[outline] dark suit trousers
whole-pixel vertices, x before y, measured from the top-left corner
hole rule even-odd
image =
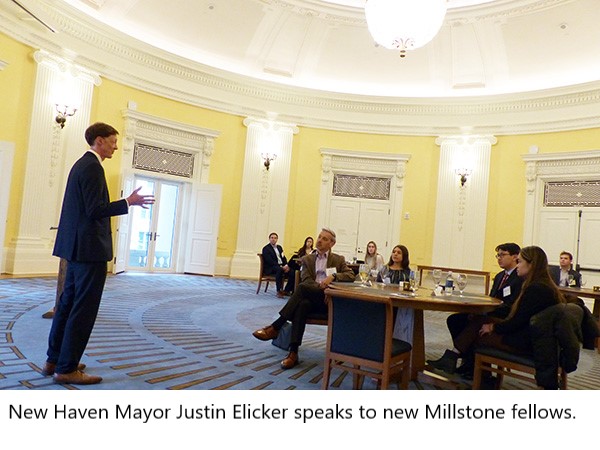
[[[446,321],[448,329],[452,337],[453,341],[466,329],[470,321],[474,319],[474,315],[466,313],[455,313],[448,316]],[[510,314],[510,307],[502,305],[495,310],[485,315],[490,318],[499,318],[504,319]]]
[[[86,347],[96,319],[106,278],[107,268],[107,262],[84,263],[68,261],[64,289],[56,309],[49,337],[49,345],[47,353],[47,361],[56,364],[56,373],[70,373],[76,369]]]
[[[494,332],[482,336],[478,335],[482,325],[486,323],[497,322],[501,319],[481,315],[477,315],[471,317],[466,326],[460,333],[460,334],[453,339],[455,348],[459,350],[463,358],[472,359],[474,356],[474,350],[479,346],[486,346],[496,348],[513,353],[521,353],[519,350],[503,343],[502,336]]]
[[[283,290],[283,281],[285,273],[282,267],[280,266],[271,266],[265,269],[265,274],[268,275],[275,275],[276,284],[276,288],[278,292]]]
[[[279,313],[282,318],[289,320],[292,324],[290,344],[301,345],[304,332],[305,332],[307,318],[310,313],[327,313],[327,306],[324,300],[325,298],[324,291],[315,285],[309,285],[300,283],[296,288],[293,294]]]

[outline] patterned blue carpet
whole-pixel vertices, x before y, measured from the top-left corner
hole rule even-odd
[[[300,352],[301,364],[289,371],[280,370],[279,363],[286,353],[267,342],[259,342],[250,335],[253,330],[268,324],[275,318],[283,303],[272,291],[256,295],[256,283],[252,281],[184,275],[153,275],[128,273],[108,277],[98,319],[82,362],[88,365],[87,373],[103,376],[104,380],[100,385],[75,387],[54,384],[51,377],[43,377],[40,372],[45,359],[46,343],[51,320],[41,318],[54,304],[56,278],[0,279],[0,389],[27,389],[48,390],[59,389],[162,390],[207,389],[278,390],[291,389],[316,390],[321,388],[326,330],[323,326],[309,326]],[[587,350],[582,352],[578,371],[569,377],[569,389],[596,389],[600,387],[600,354]],[[428,312],[425,317],[427,357],[438,357],[448,344],[444,313]],[[332,389],[351,389],[351,378],[346,372],[333,372]],[[425,382],[411,382],[410,389],[440,389]],[[504,389],[521,389],[529,386],[506,380]],[[457,378],[454,389],[470,389],[469,384]],[[376,388],[372,380],[366,380],[364,389]]]

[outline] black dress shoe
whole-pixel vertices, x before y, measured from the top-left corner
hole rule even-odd
[[[467,362],[464,362],[457,368],[455,372],[461,376],[467,374],[472,374],[474,370],[474,366],[471,362],[465,361]]]
[[[451,374],[455,373],[458,359],[460,355],[450,350],[446,350],[444,354],[440,359],[436,360],[427,360],[427,364],[436,369],[441,370],[447,373]]]

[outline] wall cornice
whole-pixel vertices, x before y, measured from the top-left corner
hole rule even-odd
[[[268,112],[276,112],[278,120],[308,127],[379,134],[435,136],[458,134],[466,129],[475,134],[507,135],[537,133],[594,128],[600,127],[600,81],[550,90],[482,97],[438,98],[387,98],[325,92],[262,81],[212,68],[168,53],[112,31],[95,26],[90,19],[70,8],[57,10],[43,5],[59,31],[56,35],[48,33],[27,22],[5,15],[0,15],[0,28],[11,37],[35,48],[59,55],[68,52],[73,63],[101,76],[144,91],[201,107],[242,116],[267,117]],[[558,1],[534,2],[537,8]],[[531,7],[532,2],[521,2],[523,7]]]

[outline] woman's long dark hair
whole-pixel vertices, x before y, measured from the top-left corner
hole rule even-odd
[[[302,257],[306,255],[306,245],[309,239],[312,240],[313,244],[313,246],[310,248],[314,248],[314,240],[311,236],[308,236],[305,240],[303,246],[299,249],[297,253],[298,257]]]
[[[402,254],[402,259],[401,266],[402,270],[405,270],[409,268],[410,263],[409,256],[409,252],[406,246],[402,245],[396,245],[392,250],[392,254],[394,249],[398,248],[401,250]],[[392,258],[392,256],[391,255],[388,263],[388,267],[390,267],[394,262]]]
[[[519,258],[531,264],[531,268],[525,278],[519,295],[512,307],[508,318],[512,317],[517,309],[523,295],[527,288],[533,283],[537,283],[545,285],[552,290],[554,298],[557,304],[566,302],[564,296],[559,290],[549,273],[548,268],[548,261],[546,253],[540,247],[534,246],[529,246],[520,249]]]

